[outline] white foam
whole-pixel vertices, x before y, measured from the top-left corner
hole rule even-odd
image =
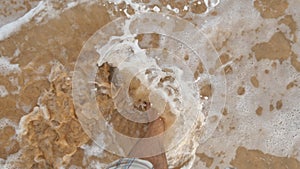
[[[12,73],[19,73],[21,71],[19,67],[19,64],[12,64],[10,63],[10,59],[8,57],[0,56],[0,74],[4,75],[5,76]]]
[[[19,122],[18,129],[16,131],[17,135],[20,136],[27,133],[26,123],[28,118],[32,116],[32,115],[36,115],[40,110],[40,108],[36,106],[37,107],[34,107],[32,112],[29,114],[22,116],[22,117]]]
[[[168,7],[166,8],[176,13],[179,13],[179,9],[177,8],[172,8],[169,4],[165,7]]]
[[[9,119],[5,118],[1,118],[0,121],[0,129],[2,129],[8,126],[11,126],[15,128],[16,129],[17,129],[17,125],[12,121]],[[0,112],[1,114],[1,109]]]
[[[18,81],[18,77],[15,77],[11,76],[10,75],[9,80],[11,84],[12,85],[18,88],[14,91],[10,91],[10,93],[14,95],[19,94],[20,90],[21,90],[21,86],[20,86]]]
[[[100,161],[94,161],[94,160],[90,162],[88,166],[88,168],[95,169],[102,169],[106,167],[106,165],[102,163],[98,162]]]
[[[255,58],[248,59],[244,57],[238,64],[231,64],[235,73],[227,75],[228,85],[227,95],[230,99],[227,100],[227,106],[229,113],[226,117],[222,119],[219,127],[211,138],[204,144],[199,147],[198,152],[202,152],[209,156],[214,158],[213,168],[218,165],[221,168],[226,167],[235,156],[235,151],[239,146],[243,146],[249,149],[255,149],[263,152],[282,157],[289,156],[293,153],[297,154],[298,149],[295,146],[300,132],[299,125],[300,127],[299,101],[298,97],[300,93],[299,89],[295,88],[287,91],[286,86],[289,82],[299,78],[299,74],[295,72],[291,65],[286,61],[281,64],[277,64],[277,69],[272,68],[272,62],[265,60],[257,62]],[[275,107],[277,100],[282,100],[284,106],[279,110],[274,110],[269,113],[269,105],[272,103]],[[254,88],[250,82],[250,77],[256,74],[259,81],[259,88]],[[246,93],[241,96],[237,96],[237,88],[244,85]],[[259,117],[255,112],[258,106],[263,106],[263,113]],[[218,157],[215,152],[227,152],[224,156]],[[269,75],[264,73],[265,68],[270,70]],[[235,127],[235,130],[230,130],[229,127]],[[219,140],[223,140],[223,144],[219,144]],[[220,164],[221,160],[225,163]],[[297,111],[292,109],[297,109]]]
[[[0,164],[0,168],[3,169],[9,169],[16,168],[15,164],[20,161],[20,158],[22,154],[22,152],[21,152],[22,150],[19,150],[18,152],[14,154],[10,154],[7,158],[6,161],[2,161],[1,159]]]
[[[0,97],[4,97],[8,95],[9,94],[6,88],[4,87],[6,86],[0,85]]]
[[[72,2],[68,2],[66,6],[68,6],[63,10],[65,10],[76,7],[77,5],[88,2],[93,3],[95,3],[95,1],[85,0],[75,0]]]
[[[145,12],[149,11],[150,9],[151,8],[146,8],[146,5],[145,5],[141,3],[136,3],[131,1],[133,0],[107,0],[111,3],[115,3],[113,4],[117,5],[123,2],[124,2],[128,5],[129,5],[134,9],[136,13]]]
[[[13,21],[22,16],[29,10],[28,7],[32,8],[33,7],[37,5],[39,3],[36,1],[29,1],[28,3],[24,3],[24,0],[12,1],[8,1],[1,1],[1,5],[4,5],[0,7],[1,12],[0,17],[0,27],[8,23]]]
[[[154,6],[153,9],[155,12],[160,12],[160,8],[156,6]]]
[[[91,145],[85,144],[84,144],[81,146],[79,147],[82,148],[84,151],[85,156],[89,157],[93,156],[102,157],[103,155],[104,148],[101,147],[93,142]],[[103,140],[103,145],[101,146],[105,145],[105,144]]]
[[[1,118],[3,119],[0,119],[0,130],[5,129],[3,128],[10,126],[8,127],[13,127],[15,131],[17,131],[19,127],[18,125],[9,119],[5,118]],[[16,132],[11,138],[12,139],[16,139],[14,140],[20,141]],[[9,147],[6,147],[6,149],[9,149]],[[1,114],[1,110],[0,112]]]
[[[185,5],[183,9],[184,11],[188,11],[189,8],[190,7]]]
[[[45,2],[43,1],[41,1],[36,7],[32,9],[27,13],[26,14],[15,21],[7,24],[1,27],[0,30],[0,41],[1,41],[7,38],[13,34],[15,32],[19,31],[23,25],[29,22],[36,14],[45,9]]]
[[[71,2],[67,4],[68,9],[69,8],[72,8],[78,5],[78,1],[74,1],[76,2]]]
[[[14,53],[13,55],[14,57],[18,57],[20,55],[20,51],[19,48],[17,48]]]
[[[5,162],[7,160],[5,160],[1,158],[0,159],[0,168],[4,168]]]
[[[263,19],[258,11],[252,6],[252,2],[250,1],[236,3],[232,3],[229,1],[222,1],[222,3],[214,8],[218,13],[221,17],[208,16],[202,17],[196,16],[192,22],[196,22],[199,27],[207,36],[212,42],[216,48],[221,48],[220,53],[224,52],[229,51],[233,57],[246,56],[251,52],[251,48],[257,43],[262,42],[267,42],[277,30],[278,27],[276,19]],[[224,42],[226,42],[226,46],[222,47]],[[258,28],[260,28],[259,31],[254,31]]]

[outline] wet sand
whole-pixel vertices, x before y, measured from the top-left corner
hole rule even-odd
[[[222,117],[217,128],[205,142],[200,144],[193,158],[184,158],[178,164],[177,169],[189,164],[193,168],[205,168],[222,169],[226,167],[231,167],[239,169],[248,168],[296,169],[300,167],[300,134],[299,97],[300,93],[299,84],[300,77],[299,40],[299,2],[284,0],[269,1],[265,0],[256,0],[252,3],[244,1],[246,8],[237,9],[243,2],[232,4],[227,1],[222,1],[217,5],[206,5],[204,1],[191,3],[184,1],[175,2],[161,1],[155,3],[143,1],[145,8],[153,12],[168,13],[185,19],[194,24],[206,34],[220,55],[215,65],[215,69],[207,70],[205,66],[199,63],[198,69],[194,74],[195,78],[206,72],[212,73],[219,69],[223,69],[223,74],[226,78],[226,102],[221,113]],[[106,164],[115,160],[119,157],[100,148],[85,134],[79,122],[74,108],[72,96],[72,75],[77,58],[85,42],[99,29],[117,17],[132,15],[136,12],[133,5],[124,3],[115,4],[106,2],[81,3],[67,9],[67,2],[55,2],[49,1],[48,5],[17,31],[5,38],[0,40],[0,90],[0,166],[11,168],[58,168],[62,166],[66,168],[97,168],[103,168]],[[133,129],[139,129],[141,136],[146,126],[132,124],[115,114],[112,122],[117,130],[131,136],[137,136]],[[215,90],[213,82],[207,82],[200,87],[200,95],[211,101]],[[109,97],[100,95],[98,99],[100,107],[107,108],[107,113],[117,113],[109,109],[112,103]],[[150,38],[149,44],[143,45],[159,48],[160,36],[153,34]],[[103,79],[108,77],[107,70],[103,70],[99,75]],[[2,17],[11,14],[6,12],[7,8],[0,8]],[[143,34],[138,37],[142,48]],[[26,11],[31,9],[28,5]],[[171,125],[173,120],[168,121]]]

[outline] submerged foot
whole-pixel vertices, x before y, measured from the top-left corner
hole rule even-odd
[[[151,122],[150,122],[147,133],[146,132],[145,137],[140,140],[133,148],[130,154],[128,155],[131,157],[144,157],[142,159],[150,161],[155,169],[167,169],[167,161],[166,156],[164,150],[163,137],[164,136],[159,134],[162,134],[165,130],[165,122],[163,118],[160,117],[155,120]],[[145,157],[143,156],[150,154],[154,154],[154,155],[150,157]],[[146,138],[151,138],[156,136],[156,139],[152,139],[150,140]],[[158,151],[162,153],[157,155],[156,155]]]

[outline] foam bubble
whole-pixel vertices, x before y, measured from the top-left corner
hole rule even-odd
[[[0,85],[0,97],[4,97],[8,95],[9,94],[6,88],[4,87],[6,86]]]
[[[0,74],[4,75],[5,76],[11,73],[19,73],[21,71],[19,67],[19,64],[12,64],[10,63],[10,59],[7,57],[1,56],[0,59]]]
[[[7,157],[6,161],[4,161],[0,160],[0,165],[1,169],[7,169],[16,168],[15,164],[20,161],[20,158],[22,154],[22,152],[21,152],[22,150],[19,150],[17,153],[11,154]]]
[[[17,48],[14,53],[13,56],[16,57],[20,55],[20,52],[19,48]]]
[[[9,119],[5,118],[1,118],[0,121],[0,129],[2,129],[6,127],[7,126],[11,126],[15,128],[16,129],[17,129],[17,125],[12,121]]]
[[[84,144],[79,148],[82,148],[84,151],[85,156],[89,157],[91,156],[102,157],[103,155],[103,153],[104,149],[98,145],[93,142],[91,145],[85,144]],[[102,146],[106,145],[105,144],[104,141],[101,142],[103,143]]]
[[[155,12],[160,12],[160,8],[156,6],[154,6],[153,9]]]

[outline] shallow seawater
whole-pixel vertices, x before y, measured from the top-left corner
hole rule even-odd
[[[243,0],[233,2],[229,0],[173,1],[86,1],[22,0],[0,2],[0,168],[103,168],[111,162],[127,154],[131,145],[124,145],[128,136],[133,142],[144,136],[148,126],[146,112],[155,111],[166,120],[167,127],[165,148],[170,168],[204,168],[221,169],[230,168],[243,169],[253,168],[296,169],[300,167],[300,73],[299,12],[300,4],[299,0]]]

